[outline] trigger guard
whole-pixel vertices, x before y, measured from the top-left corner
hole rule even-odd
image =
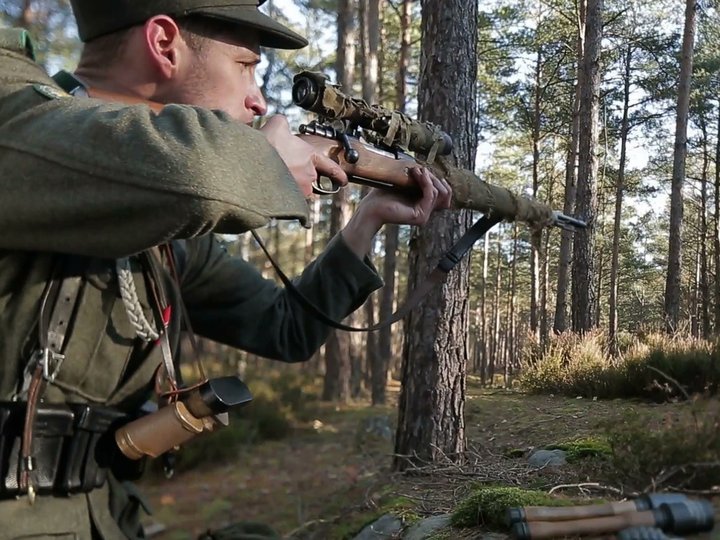
[[[333,188],[332,190],[324,188],[318,178],[313,182],[312,187],[313,193],[320,195],[331,195],[339,192],[342,186],[335,183],[331,181]]]

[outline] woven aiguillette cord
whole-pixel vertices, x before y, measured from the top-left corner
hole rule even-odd
[[[302,294],[281,269],[255,231],[251,232],[256,241],[266,256],[279,278],[290,294],[294,296],[304,309],[320,321],[335,329],[351,332],[371,332],[388,326],[402,319],[411,312],[428,293],[437,285],[442,283],[450,270],[456,266],[477,240],[486,234],[493,226],[502,221],[501,217],[488,215],[482,217],[471,227],[464,234],[440,261],[436,267],[420,285],[410,293],[405,303],[386,320],[368,327],[355,327],[346,325],[336,321],[325,313]]]

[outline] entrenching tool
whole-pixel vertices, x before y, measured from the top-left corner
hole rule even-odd
[[[662,504],[681,502],[688,500],[684,494],[672,493],[653,493],[642,495],[635,499],[610,503],[560,507],[539,506],[515,507],[508,509],[506,518],[509,526],[522,521],[561,521],[610,516],[631,512],[643,511],[657,508]]]
[[[631,527],[656,527],[668,532],[680,534],[710,531],[714,525],[714,508],[710,502],[703,500],[687,500],[680,502],[661,504],[658,508],[637,512],[629,512],[617,515],[584,519],[560,521],[535,521],[515,523],[512,527],[512,537],[518,540],[535,540],[558,537],[585,535],[600,535],[606,533],[615,533]]]

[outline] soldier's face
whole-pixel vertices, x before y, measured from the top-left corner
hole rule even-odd
[[[248,124],[257,116],[266,114],[268,107],[256,80],[256,68],[260,61],[260,49],[255,35],[249,31],[243,35],[242,41],[232,37],[223,37],[219,39],[207,39],[199,50],[191,51],[185,74],[178,79],[178,98],[183,102],[202,107],[224,111],[236,120]]]

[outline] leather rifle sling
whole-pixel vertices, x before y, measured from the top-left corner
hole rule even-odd
[[[386,320],[368,327],[353,327],[336,321],[325,313],[302,294],[281,269],[255,231],[251,231],[253,236],[268,259],[279,278],[290,294],[294,296],[305,310],[322,322],[335,329],[351,332],[372,332],[391,325],[407,316],[435,286],[443,282],[450,270],[455,267],[474,244],[480,238],[495,225],[503,220],[500,216],[485,215],[466,231],[463,235],[443,257],[435,268],[418,287],[408,294],[408,298],[402,306]]]

